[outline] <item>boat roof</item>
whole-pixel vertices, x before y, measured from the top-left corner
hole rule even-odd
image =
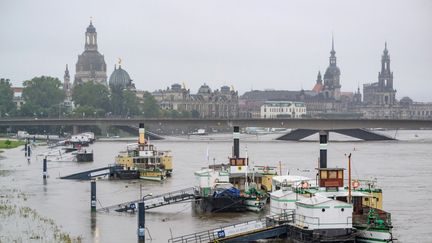
[[[283,197],[290,194],[294,194],[295,193],[291,190],[286,190],[280,189],[275,191],[274,191],[270,193],[270,195],[278,198]]]
[[[296,182],[312,180],[309,178],[304,176],[294,175],[279,175],[281,176],[276,176],[272,177],[274,182],[275,181],[281,183],[285,182],[285,181],[289,183],[290,182]]]
[[[326,197],[320,196],[315,195],[317,196],[301,198],[297,203],[299,204],[312,205],[316,205],[325,203],[331,201],[333,201],[334,200]]]

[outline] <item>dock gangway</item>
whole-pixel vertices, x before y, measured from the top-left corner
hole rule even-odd
[[[146,210],[173,204],[186,201],[191,200],[195,198],[195,187],[187,188],[150,197],[145,197],[144,199],[140,199],[132,201],[125,202],[110,206],[101,208],[96,211],[101,212],[108,212],[112,211],[121,212],[134,212],[137,208],[137,203],[144,201]]]
[[[260,239],[275,238],[287,233],[287,224],[294,222],[294,215],[293,211],[287,211],[287,212],[280,214],[265,217],[260,219],[238,223],[195,233],[169,239],[169,243],[181,243],[216,242],[234,242],[241,241],[245,242]]]
[[[108,175],[114,171],[122,168],[122,166],[116,165],[110,165],[112,166],[108,166],[96,169],[89,170],[82,172],[76,173],[69,175],[61,177],[59,178],[62,179],[66,179],[85,180],[90,180],[99,177],[103,176]]]

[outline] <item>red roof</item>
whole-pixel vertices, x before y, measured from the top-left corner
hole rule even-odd
[[[317,93],[321,92],[323,88],[323,85],[318,83],[316,83],[312,90],[313,91]]]

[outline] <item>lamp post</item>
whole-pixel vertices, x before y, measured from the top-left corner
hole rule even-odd
[[[141,198],[143,199],[138,203],[138,228],[137,232],[138,238],[138,242],[142,243],[145,242],[145,205],[144,201],[146,197],[151,196],[152,196],[152,194],[148,194]]]

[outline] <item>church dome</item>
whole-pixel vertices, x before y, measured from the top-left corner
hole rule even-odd
[[[326,70],[325,75],[324,73],[324,78],[325,80],[330,79],[334,79],[339,76],[340,76],[340,71],[339,67],[338,67],[335,65],[330,65]]]
[[[133,86],[132,85],[132,81],[130,78],[129,74],[123,69],[122,69],[120,65],[119,68],[115,68],[109,79],[109,86],[113,88],[120,88],[122,89]]]
[[[211,89],[210,88],[207,84],[204,84],[199,88],[198,93],[203,94],[209,94],[211,93]]]

